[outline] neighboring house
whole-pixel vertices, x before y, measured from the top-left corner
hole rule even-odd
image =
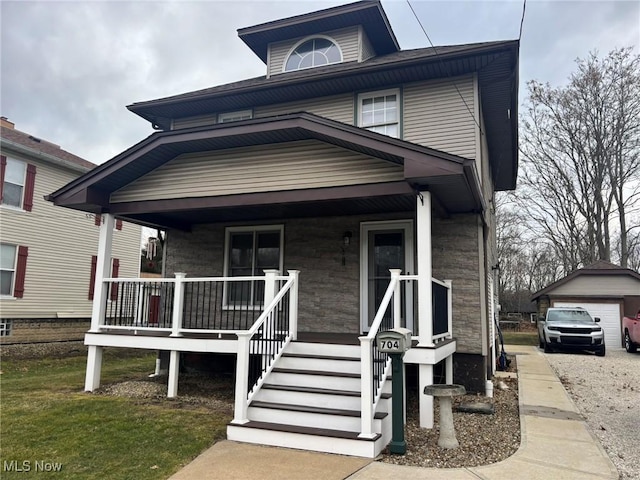
[[[518,40],[401,51],[380,2],[368,0],[238,30],[239,36],[266,65],[266,76],[128,106],[130,110],[148,120],[158,131],[101,166],[50,195],[52,203],[105,216],[99,263],[99,304],[85,340],[90,347],[85,389],[99,387],[102,349],[106,346],[125,346],[170,351],[168,396],[177,395],[180,352],[220,352],[236,354],[236,402],[228,434],[231,439],[374,457],[391,439],[388,355],[377,348],[375,334],[396,326],[410,328],[414,345],[404,356],[405,363],[417,364],[420,392],[434,381],[434,368],[443,370],[446,381],[464,384],[471,391],[483,391],[494,370],[495,252],[494,191],[515,189],[517,164]],[[163,281],[109,280],[105,260],[111,254],[110,227],[116,217],[166,230]],[[433,398],[420,394],[420,422],[423,427],[433,427]],[[117,299],[107,306],[104,299],[115,292]]]
[[[1,253],[0,276],[0,343],[15,343],[73,340],[81,340],[90,324],[93,293],[92,288],[99,231],[98,221],[102,218],[80,212],[56,207],[43,199],[45,195],[91,170],[95,165],[51,143],[15,129],[14,124],[3,117],[0,141],[1,161],[0,200],[0,243]],[[114,246],[112,253],[113,275],[138,276],[141,230],[139,226],[119,221],[116,226]]]
[[[623,347],[622,326],[622,319],[623,315],[634,316],[640,308],[640,273],[633,270],[621,267],[604,260],[600,260],[588,266],[574,271],[568,275],[533,294],[531,300],[537,302],[538,315],[545,315],[548,307],[583,307],[594,317],[599,317],[605,333],[605,342],[608,347]]]

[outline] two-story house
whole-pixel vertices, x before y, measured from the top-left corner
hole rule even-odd
[[[94,314],[85,342],[90,346],[85,389],[98,388],[103,347],[124,346],[170,351],[168,395],[177,395],[180,354],[184,352],[216,352],[236,354],[236,389],[234,419],[227,429],[229,439],[364,456],[376,456],[391,439],[390,357],[379,349],[375,337],[380,331],[401,327],[410,330],[412,348],[404,354],[404,363],[417,365],[419,392],[434,381],[434,369],[443,372],[444,381],[464,384],[470,391],[483,391],[494,370],[495,242],[494,191],[514,189],[517,170],[518,41],[503,41],[401,51],[380,1],[364,1],[240,29],[239,38],[266,64],[265,76],[128,106],[131,111],[148,120],[157,132],[48,197],[52,203],[105,216],[100,245]],[[115,217],[167,230],[164,256],[166,278],[161,281],[108,278],[108,260]],[[433,398],[420,394],[420,420],[423,427],[433,426]]]
[[[81,212],[58,208],[43,199],[45,195],[91,170],[95,165],[45,140],[15,129],[14,124],[3,117],[1,121],[0,157],[0,340],[2,344],[76,340],[82,340],[90,325],[98,241],[101,217]],[[115,276],[138,277],[141,227],[119,220],[115,228],[110,274]]]

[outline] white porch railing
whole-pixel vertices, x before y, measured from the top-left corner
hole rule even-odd
[[[407,288],[411,288],[412,282],[417,282],[419,277],[415,275],[401,275],[401,269],[390,269],[391,279],[367,335],[359,337],[361,344],[361,431],[359,436],[363,438],[373,438],[376,434],[373,430],[373,421],[377,406],[382,394],[383,387],[391,367],[391,361],[389,355],[379,351],[376,342],[376,335],[381,331],[401,327],[402,297],[401,281],[407,282]],[[419,319],[418,328],[426,328],[430,331],[429,336],[432,344],[436,344],[452,337],[452,308],[451,281],[447,280],[443,281],[432,279],[432,319],[426,323]],[[413,337],[417,339],[415,330]]]

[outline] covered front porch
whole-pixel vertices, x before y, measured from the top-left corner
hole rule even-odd
[[[324,445],[309,441],[305,448],[375,456],[390,440],[389,357],[377,350],[375,339],[377,332],[400,326],[411,329],[414,347],[405,355],[405,362],[418,364],[420,390],[433,382],[433,366],[444,361],[447,382],[453,381],[453,309],[469,303],[463,295],[453,300],[456,282],[478,279],[478,212],[484,207],[475,162],[305,113],[155,134],[49,197],[56,204],[102,215],[91,328],[86,337],[89,353],[85,388],[92,391],[99,386],[103,347],[145,348],[170,352],[168,396],[178,395],[180,355],[184,352],[230,353],[236,356],[235,413],[228,437],[249,441],[258,438],[265,443],[302,445],[310,437],[325,437]],[[167,230],[162,280],[111,278],[111,246],[115,217]],[[420,407],[421,426],[433,427],[433,398],[422,395]],[[303,340],[308,335],[357,337],[356,345]],[[333,435],[319,433],[328,422]],[[480,331],[479,321],[471,323],[469,331]],[[337,398],[344,408],[331,408]],[[463,288],[473,294],[474,282]],[[455,281],[447,274],[455,266]]]

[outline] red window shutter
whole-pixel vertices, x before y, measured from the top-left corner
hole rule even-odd
[[[23,205],[24,210],[28,211],[32,211],[35,185],[36,168],[33,164],[28,164],[27,166],[25,186]]]
[[[116,219],[115,224],[116,231],[117,230],[122,230],[123,225],[123,221],[120,219]]]
[[[1,157],[0,155],[0,201],[2,200],[4,183],[5,174],[7,162],[7,160],[6,156],[2,155]]]
[[[100,214],[95,214],[94,217],[94,222],[96,226],[100,226],[101,225],[102,217]]]
[[[88,299],[93,301],[94,297],[94,291],[96,276],[97,260],[97,256],[93,255],[91,261],[90,281]]]
[[[113,257],[112,262],[112,269],[111,278],[118,278],[119,272],[119,259]],[[111,287],[110,298],[113,302],[118,299],[118,283],[112,283]]]
[[[18,257],[17,262],[15,283],[14,290],[14,297],[19,298],[23,298],[24,292],[24,286],[25,282],[27,261],[28,253],[28,247],[24,246],[18,246]]]

